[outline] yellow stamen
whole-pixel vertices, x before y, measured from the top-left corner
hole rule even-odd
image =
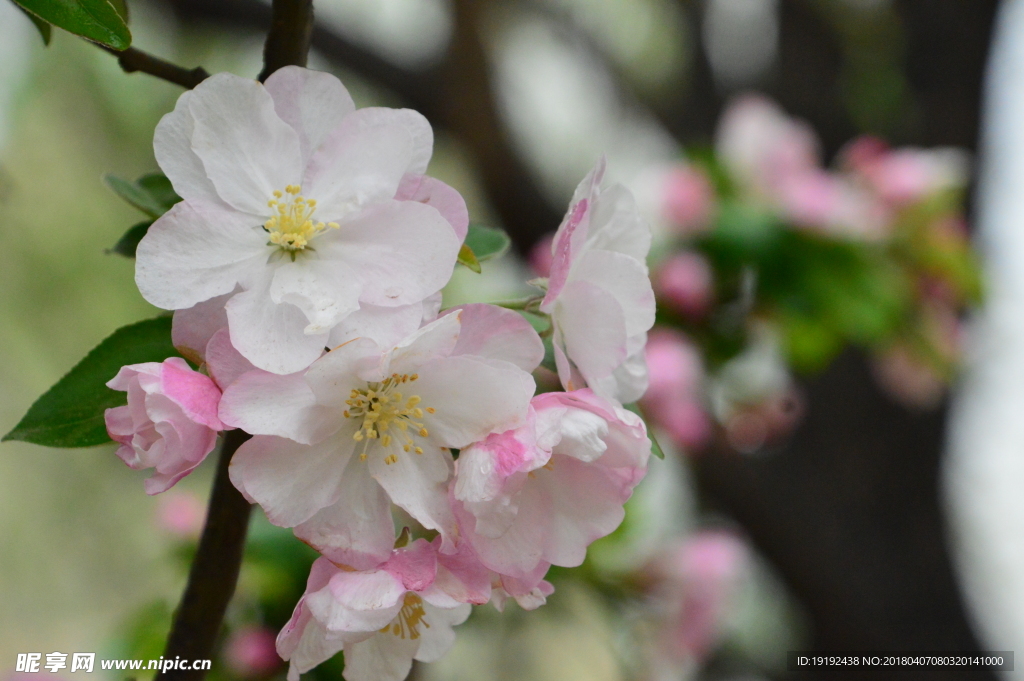
[[[408,638],[416,641],[420,636],[419,627],[430,628],[429,623],[425,620],[426,615],[421,597],[411,592],[405,595],[402,608],[394,621],[381,629],[381,633],[390,633],[403,639]]]
[[[340,227],[337,223],[313,222],[312,217],[317,205],[316,201],[311,199],[307,200],[300,194],[301,188],[296,185],[288,185],[283,193],[279,190],[273,191],[273,198],[268,201],[268,206],[276,212],[265,222],[264,227],[270,235],[269,243],[277,246],[286,251],[293,253],[305,249],[313,238],[327,229]]]
[[[366,389],[352,389],[346,403],[349,408],[343,412],[345,417],[357,419],[361,425],[352,438],[357,442],[363,442],[360,458],[365,461],[370,440],[379,439],[381,446],[389,450],[383,461],[389,465],[398,462],[397,450],[390,450],[392,443],[401,446],[401,451],[422,454],[423,449],[415,444],[414,436],[428,437],[429,432],[422,421],[425,410],[418,406],[422,401],[420,396],[412,395],[407,398],[396,387],[417,380],[419,375],[399,374],[395,373],[383,381],[368,383]],[[427,413],[435,413],[434,409],[426,408]]]

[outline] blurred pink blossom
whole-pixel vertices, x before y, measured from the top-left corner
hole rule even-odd
[[[682,448],[694,448],[706,443],[711,433],[711,423],[702,405],[702,386],[704,375],[700,355],[694,346],[679,332],[663,328],[657,328],[649,334],[646,357],[650,373],[650,381],[648,389],[641,401],[646,414],[657,427],[667,432],[675,443]]]
[[[663,178],[663,218],[679,233],[685,235],[702,231],[708,227],[714,204],[714,190],[706,174],[699,169],[689,165],[679,164],[668,169]]]
[[[657,580],[651,595],[667,606],[663,611],[665,618],[661,631],[662,635],[656,643],[658,656],[665,662],[681,663],[690,658],[703,659],[714,649],[721,637],[723,624],[732,598],[749,559],[748,549],[741,539],[731,532],[722,530],[702,530],[665,551],[653,566],[653,574]]]
[[[963,187],[967,181],[969,161],[965,152],[954,148],[919,149],[910,147],[891,149],[882,141],[874,137],[864,136],[853,141],[841,153],[843,164],[862,177],[883,200],[894,206],[902,206],[919,201],[938,191]]]
[[[700,317],[708,310],[713,301],[713,271],[707,260],[700,254],[688,251],[680,251],[657,266],[654,275],[654,287],[659,299],[673,309],[689,317]]]
[[[189,540],[198,538],[202,530],[205,521],[206,511],[205,505],[198,495],[190,491],[174,490],[159,497],[157,507],[157,523],[158,527],[176,538]]]
[[[266,676],[283,664],[283,660],[278,656],[276,648],[276,634],[272,630],[262,627],[245,627],[232,633],[225,646],[225,660],[230,670],[239,677],[248,679]]]
[[[554,238],[554,233],[545,236],[533,246],[529,255],[529,263],[534,272],[541,277],[548,277],[550,273],[553,258],[552,249],[552,245]]]

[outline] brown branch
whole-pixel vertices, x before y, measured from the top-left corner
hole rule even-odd
[[[200,66],[190,70],[154,56],[135,48],[130,48],[120,51],[100,45],[98,46],[116,56],[119,64],[126,73],[142,72],[191,90],[208,77],[209,73]]]
[[[258,79],[263,83],[275,70],[290,65],[305,66],[311,42],[313,26],[313,0],[273,0],[271,25],[265,45],[264,54],[264,67]]]
[[[164,654],[164,659],[171,660],[178,658],[189,661],[211,659],[224,615],[235,589],[241,563],[251,506],[230,482],[228,468],[233,454],[250,436],[242,431],[234,430],[225,434],[209,504],[206,521],[184,594],[177,610]],[[172,670],[163,673],[160,678],[170,681],[201,681],[207,672],[203,670]]]

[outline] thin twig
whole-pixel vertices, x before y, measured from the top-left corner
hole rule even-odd
[[[164,656],[165,661],[179,659],[190,662],[211,659],[224,614],[235,589],[241,563],[251,506],[230,482],[228,468],[233,454],[250,436],[242,431],[234,430],[225,434],[209,504],[207,518],[194,561],[191,566],[188,583],[176,613]],[[161,681],[202,681],[206,670],[170,669],[162,674]]]
[[[288,65],[305,66],[310,46],[313,28],[313,0],[274,0],[272,6],[272,19],[264,50],[264,67],[258,79],[263,82],[276,70]]]
[[[118,57],[118,63],[126,73],[142,72],[178,85],[187,89],[192,89],[208,77],[209,73],[200,66],[190,70],[154,56],[135,48],[130,48],[120,51],[100,45],[101,48]]]

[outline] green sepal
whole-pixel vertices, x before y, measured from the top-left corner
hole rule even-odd
[[[122,327],[102,342],[34,403],[13,430],[3,437],[3,441],[16,440],[53,447],[87,447],[109,442],[104,419],[104,410],[126,404],[126,393],[108,388],[105,383],[115,377],[122,366],[147,362],[160,362],[172,356],[180,356],[171,343],[171,317],[163,316]]]
[[[483,262],[503,255],[509,248],[511,244],[511,239],[503,230],[471,223],[468,228],[468,232],[464,245],[470,248],[478,262]]]
[[[481,273],[482,269],[480,263],[473,250],[467,245],[463,243],[458,254],[457,262],[463,265],[474,272]]]

